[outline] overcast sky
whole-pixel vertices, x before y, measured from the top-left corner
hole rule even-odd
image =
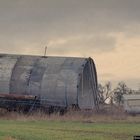
[[[43,55],[44,50],[44,46],[47,45],[48,49],[47,54],[50,55],[65,56],[69,56],[92,57],[95,61],[97,68],[99,82],[103,83],[107,81],[112,81],[113,83],[121,81],[125,81],[130,87],[135,88],[140,88],[140,0],[0,0],[0,53],[32,54],[37,55]]]

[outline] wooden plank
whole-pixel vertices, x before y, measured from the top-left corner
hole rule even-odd
[[[0,98],[12,99],[16,99],[19,100],[17,99],[21,100],[20,99],[33,100],[37,97],[36,96],[28,95],[23,95],[9,94],[0,94]]]

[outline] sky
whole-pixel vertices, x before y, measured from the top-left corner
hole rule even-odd
[[[130,87],[136,89],[140,88],[140,0],[0,0],[0,53],[42,55],[44,54],[44,48],[46,45],[48,46],[47,55],[60,56],[92,57],[95,61],[98,75],[98,79],[99,83],[105,83],[110,80],[114,84],[123,81]]]

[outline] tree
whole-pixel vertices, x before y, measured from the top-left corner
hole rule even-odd
[[[100,103],[103,104],[107,101],[108,98],[111,102],[112,103],[112,101],[111,101],[113,96],[113,92],[111,82],[107,82],[104,86],[100,84],[98,86],[98,91],[100,99]]]
[[[98,84],[98,91],[99,99],[99,103],[103,104],[104,102],[104,96],[103,96],[105,88],[104,90],[104,87],[100,84]]]
[[[133,92],[134,91],[129,88],[128,87],[124,82],[119,82],[117,86],[114,90],[114,101],[119,105],[121,105],[123,102],[123,95],[128,94],[132,94]]]
[[[134,94],[136,91],[129,88],[125,83],[126,82],[120,82],[118,83],[116,88],[114,89],[112,89],[112,85],[111,82],[107,82],[105,85],[99,84],[98,86],[99,102],[102,104],[106,103],[106,102],[110,104],[113,104],[114,102],[119,105],[121,105],[123,102],[123,95],[128,94]]]

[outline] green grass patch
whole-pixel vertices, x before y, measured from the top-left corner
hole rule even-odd
[[[140,134],[140,124],[138,123],[89,123],[81,122],[61,121],[51,121],[45,120],[47,121],[20,121],[4,120],[0,120],[0,140],[6,140],[6,137],[11,137],[12,139],[11,140],[42,140],[78,140],[132,140],[133,136],[136,135]]]

